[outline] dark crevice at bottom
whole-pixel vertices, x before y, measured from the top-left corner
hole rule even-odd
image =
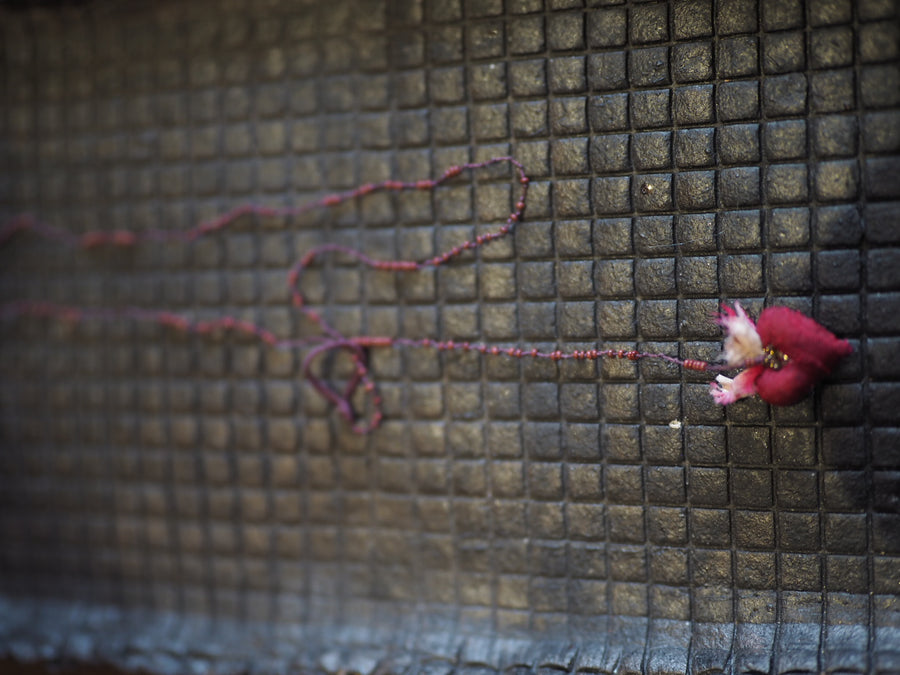
[[[104,665],[92,662],[77,663],[71,662],[42,661],[34,663],[28,663],[10,658],[0,658],[0,675],[123,675],[129,671],[110,665]]]
[[[539,635],[509,635],[488,629],[478,632],[447,619],[445,625],[431,617],[393,617],[386,607],[382,621],[364,624],[292,625],[202,617],[25,599],[0,602],[1,673],[85,672],[178,674],[183,673],[278,673],[332,675],[355,673],[362,675],[473,675],[477,673],[516,673],[520,675],[543,672],[576,675],[631,672],[733,674],[768,672],[816,673],[820,672],[895,673],[900,669],[900,655],[893,647],[900,638],[900,627],[881,626],[869,644],[869,625],[829,625],[824,632],[819,624],[711,624],[656,620],[637,617],[594,618],[603,629]]]

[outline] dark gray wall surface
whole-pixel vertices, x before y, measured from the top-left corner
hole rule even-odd
[[[368,332],[553,348],[634,348],[713,358],[722,339],[710,317],[723,301],[741,300],[754,314],[772,303],[799,308],[853,343],[856,352],[803,403],[779,410],[753,399],[724,409],[711,402],[706,377],[651,363],[547,364],[418,351],[374,351],[373,368],[385,400],[386,423],[368,436],[355,436],[299,375],[299,357],[236,338],[194,338],[128,322],[69,326],[24,319],[0,324],[0,654],[28,660],[100,660],[157,671],[362,672],[895,672],[900,669],[900,130],[898,6],[889,0],[608,2],[573,0],[332,0],[328,2],[197,0],[0,6],[2,45],[0,216],[26,211],[73,231],[188,227],[238,204],[293,205],[365,182],[434,177],[449,165],[511,153],[533,178],[525,220],[512,237],[441,269],[396,277],[330,258],[304,283],[309,294],[347,335]],[[155,307],[205,317],[228,313],[259,321],[286,338],[308,329],[291,310],[284,282],[289,266],[315,243],[351,242],[386,257],[424,258],[503,222],[515,197],[509,174],[490,172],[460,179],[434,194],[382,195],[296,218],[249,218],[197,244],[72,252],[26,234],[0,250],[0,302],[28,298],[82,305]]]

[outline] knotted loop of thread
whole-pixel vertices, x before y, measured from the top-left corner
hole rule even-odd
[[[366,350],[353,339],[329,339],[311,349],[305,357],[302,366],[303,375],[315,390],[336,409],[340,416],[358,431],[367,431],[372,425],[372,420],[364,421],[364,413],[355,409],[352,402],[361,384],[371,407],[379,413],[375,389],[369,374]],[[340,392],[327,382],[324,376],[320,376],[315,373],[315,364],[326,356],[334,356],[341,352],[349,352],[353,363],[353,373]]]

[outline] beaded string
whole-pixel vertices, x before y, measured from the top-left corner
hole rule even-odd
[[[474,172],[497,164],[509,164],[513,169],[521,190],[514,209],[498,229],[475,237],[425,260],[378,260],[353,247],[330,243],[313,247],[290,268],[287,279],[293,306],[320,330],[320,334],[296,338],[281,338],[258,324],[229,316],[200,321],[177,313],[132,307],[119,308],[81,307],[38,301],[23,300],[0,304],[0,320],[30,317],[58,320],[69,323],[130,320],[160,325],[182,333],[204,336],[226,332],[247,336],[277,350],[308,350],[302,361],[302,373],[317,393],[330,403],[357,433],[366,434],[378,427],[383,418],[383,402],[368,365],[369,350],[376,348],[407,348],[432,349],[441,352],[474,352],[486,355],[565,361],[593,361],[604,358],[629,360],[658,359],[695,371],[718,372],[729,368],[722,364],[634,350],[604,350],[544,351],[461,341],[365,335],[345,336],[327,321],[323,315],[308,305],[301,289],[303,273],[320,257],[337,253],[354,259],[363,266],[382,271],[405,273],[443,266],[466,251],[472,251],[510,234],[525,212],[529,180],[521,163],[512,157],[504,156],[447,168],[438,178],[407,182],[391,180],[367,184],[294,207],[269,207],[246,203],[183,231],[153,229],[137,232],[125,230],[90,231],[77,235],[27,215],[18,216],[0,227],[0,246],[7,244],[15,235],[27,232],[72,248],[133,247],[143,243],[192,242],[226,228],[242,216],[275,217],[295,217],[317,209],[330,208],[377,192],[432,191],[465,172]],[[353,363],[353,373],[341,389],[337,389],[315,372],[315,364],[324,354],[345,352]],[[354,405],[353,399],[360,390],[367,401],[360,412]]]

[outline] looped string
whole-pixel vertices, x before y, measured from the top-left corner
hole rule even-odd
[[[357,433],[366,433],[379,425],[382,416],[380,399],[369,373],[365,349],[353,339],[330,339],[312,348],[304,359],[302,368],[304,376],[309,383],[323,398],[334,406],[337,411],[351,426]],[[354,363],[354,372],[341,392],[337,391],[322,378],[315,374],[313,366],[317,358],[325,354],[331,355],[341,351],[349,351]],[[365,416],[353,408],[353,399],[361,384],[364,392],[371,398],[370,404],[373,411],[367,422],[363,421]]]
[[[287,280],[293,306],[320,330],[320,334],[298,338],[279,338],[262,326],[229,316],[205,321],[197,321],[172,312],[132,308],[85,308],[40,301],[15,301],[0,305],[0,320],[25,316],[49,318],[74,323],[92,320],[130,320],[154,323],[185,333],[207,335],[225,331],[249,336],[275,349],[288,350],[309,349],[302,360],[302,373],[313,389],[349,423],[353,431],[364,434],[378,427],[383,418],[383,405],[368,364],[368,351],[372,348],[423,348],[441,351],[475,351],[487,355],[503,355],[515,358],[537,358],[555,361],[613,358],[634,360],[661,359],[694,371],[719,371],[727,366],[691,359],[681,359],[667,355],[626,350],[587,350],[542,352],[535,349],[508,348],[461,342],[381,336],[345,336],[308,304],[301,288],[302,276],[316,260],[330,254],[344,255],[371,269],[396,273],[417,271],[446,264],[466,251],[472,251],[508,235],[524,216],[529,180],[522,164],[511,156],[501,156],[484,161],[452,166],[435,179],[410,182],[392,181],[364,185],[295,207],[276,208],[250,204],[242,205],[184,231],[153,229],[137,232],[124,230],[92,231],[77,235],[23,213],[0,227],[0,247],[19,234],[27,232],[72,248],[92,249],[100,246],[132,247],[145,242],[193,242],[202,237],[223,230],[243,216],[275,217],[297,216],[316,209],[333,207],[377,192],[414,190],[431,191],[465,172],[472,172],[500,164],[509,164],[513,169],[521,189],[515,206],[502,226],[424,260],[378,260],[357,249],[339,244],[329,243],[310,248],[289,270]],[[315,367],[327,356],[347,353],[354,370],[342,388],[335,388]]]

